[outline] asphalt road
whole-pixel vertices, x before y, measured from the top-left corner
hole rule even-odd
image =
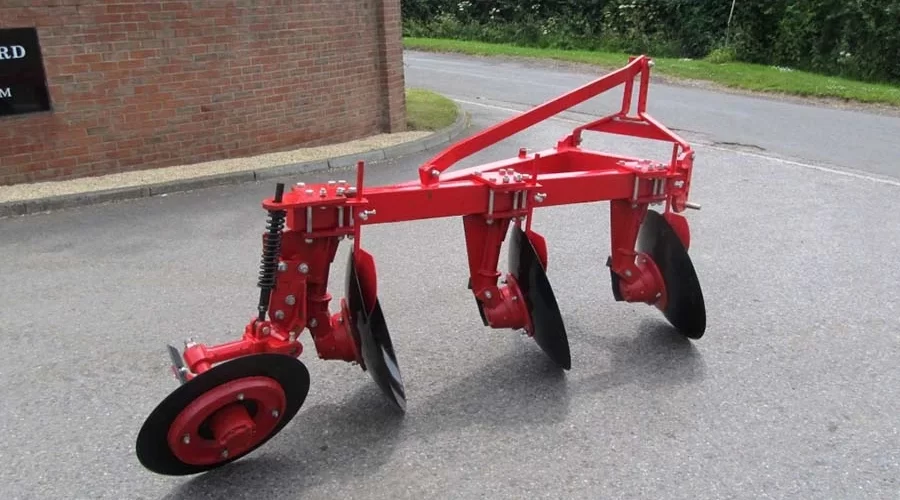
[[[900,115],[896,112],[880,116],[830,107],[814,107],[772,98],[750,98],[740,95],[710,92],[701,88],[653,84],[649,113],[694,142],[733,147],[788,159],[813,162],[900,179],[900,153],[897,148],[900,131]],[[601,76],[604,72],[567,69],[570,65],[551,67],[493,59],[415,52],[407,52],[405,56],[407,86],[430,88],[460,100],[514,108],[539,104]],[[617,109],[621,102],[621,90],[587,102],[574,109],[580,112],[597,117]],[[589,117],[578,117],[584,122]]]
[[[813,165],[699,144],[693,194],[704,209],[692,213],[692,254],[706,297],[710,324],[704,339],[690,343],[673,334],[655,308],[613,302],[605,261],[609,243],[607,206],[599,203],[537,210],[533,226],[548,238],[551,278],[567,327],[573,354],[573,370],[561,373],[526,337],[484,328],[467,288],[463,233],[459,219],[443,219],[365,228],[362,243],[377,259],[381,297],[407,385],[408,413],[400,418],[359,367],[317,360],[310,344],[304,356],[313,381],[307,404],[283,432],[255,454],[218,471],[190,478],[160,477],[143,470],[133,455],[134,438],[145,416],[174,387],[164,346],[191,336],[207,343],[234,339],[255,312],[259,243],[265,217],[258,203],[272,192],[274,182],[219,188],[0,221],[0,299],[1,351],[0,478],[4,499],[199,498],[897,498],[900,487],[900,270],[900,183],[820,169]],[[508,157],[520,146],[547,148],[573,126],[567,121],[553,119],[465,161],[464,165]],[[369,168],[368,186],[410,180],[429,153]],[[511,115],[499,107],[465,105],[478,128]],[[634,141],[604,141],[602,145],[650,156],[659,150]],[[345,244],[333,266],[332,293],[341,297]],[[290,182],[352,177],[345,173],[285,179]],[[711,135],[722,131],[703,121],[684,125]],[[848,114],[846,120],[866,121],[866,115]]]

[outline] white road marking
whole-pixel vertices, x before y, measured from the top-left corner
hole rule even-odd
[[[825,167],[756,153],[749,152],[708,144],[699,143],[699,147],[703,147],[772,161],[780,163],[837,175],[845,176],[891,186],[900,187],[900,181],[893,180],[829,167]],[[518,114],[520,114],[527,110],[522,110],[484,103],[475,102],[457,98],[451,98],[456,102],[488,108]],[[580,125],[585,123],[555,116],[548,119],[551,120]]]

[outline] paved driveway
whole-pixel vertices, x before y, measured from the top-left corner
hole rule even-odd
[[[574,369],[562,374],[533,343],[514,333],[484,329],[467,288],[462,222],[448,219],[368,227],[362,243],[377,259],[382,299],[407,384],[409,413],[398,418],[369,377],[354,366],[317,360],[310,345],[305,356],[313,381],[307,405],[283,433],[253,455],[222,470],[191,478],[160,477],[142,470],[133,455],[134,438],[146,414],[173,388],[164,344],[193,336],[209,343],[235,338],[255,311],[259,244],[265,216],[258,202],[272,191],[275,182],[220,188],[0,221],[0,319],[3,362],[0,366],[0,481],[4,498],[411,498],[896,498],[900,487],[900,265],[900,186],[897,182],[843,175],[794,163],[700,143],[693,191],[704,210],[690,213],[693,231],[692,253],[707,299],[710,325],[704,338],[692,344],[673,335],[656,309],[613,302],[604,261],[608,252],[608,209],[603,203],[538,210],[533,224],[548,238],[552,281],[569,331]],[[556,119],[463,162],[467,165],[513,155],[519,146],[552,146],[573,124]],[[429,154],[371,168],[368,186],[415,179],[415,169]],[[651,156],[666,153],[643,144],[591,136],[586,145]],[[507,117],[515,102],[488,107],[467,103],[477,128]],[[331,285],[337,299],[344,275],[345,245],[337,257]],[[712,123],[680,124],[710,134],[721,133]],[[340,177],[335,174],[284,179],[310,182]],[[884,165],[896,164],[895,152],[879,157]],[[812,119],[800,123],[810,131],[821,125]],[[848,113],[847,120],[881,120]]]

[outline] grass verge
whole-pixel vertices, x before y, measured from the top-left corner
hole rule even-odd
[[[654,72],[678,78],[708,81],[731,88],[770,93],[777,93],[807,97],[834,98],[864,103],[873,103],[900,106],[900,86],[869,83],[782,68],[737,62],[716,63],[705,60],[689,60],[673,58],[655,58]],[[626,65],[628,54],[619,53],[532,48],[512,45],[442,39],[414,38],[404,38],[404,47],[411,49],[439,52],[450,52],[490,56],[512,56],[556,60],[590,64],[608,68],[616,68]]]
[[[436,131],[453,124],[457,117],[457,106],[453,101],[437,93],[421,89],[406,89],[407,128],[411,131]]]

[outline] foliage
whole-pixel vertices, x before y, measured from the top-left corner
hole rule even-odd
[[[443,38],[511,44],[539,48],[619,51],[650,54],[658,57],[707,58],[723,62],[733,60],[790,68],[871,81],[900,82],[900,3],[896,0],[736,0],[730,26],[728,22],[732,2],[725,0],[531,0],[524,2],[509,0],[401,0],[405,36]]]

